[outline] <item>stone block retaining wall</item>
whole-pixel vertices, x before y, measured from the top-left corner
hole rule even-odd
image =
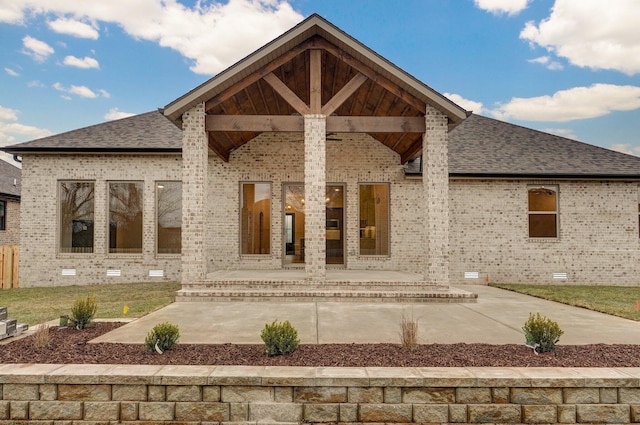
[[[0,424],[24,423],[55,424],[162,423],[199,424],[238,423],[464,423],[640,423],[640,368],[611,369],[571,368],[324,368],[288,367],[71,365],[8,365],[0,366]]]

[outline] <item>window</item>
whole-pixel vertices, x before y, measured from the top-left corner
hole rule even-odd
[[[182,183],[174,181],[156,182],[156,203],[157,254],[177,254],[181,253],[181,236],[182,214]]]
[[[59,213],[60,217],[59,248],[61,253],[93,253],[94,249],[94,182],[70,181],[63,181],[59,183]]]
[[[270,220],[271,210],[271,187],[270,183],[241,183],[241,254],[270,254],[270,232],[271,224]]]
[[[109,253],[142,253],[142,237],[143,223],[142,219],[143,203],[143,182],[111,182],[109,185]]]
[[[558,207],[558,186],[540,186],[538,187],[529,187],[528,192],[529,218],[529,237],[534,238],[556,238],[558,235],[558,219],[557,215]]]
[[[359,189],[360,249],[360,255],[389,255],[389,230],[390,226],[389,191],[389,184],[360,184]]]
[[[6,230],[6,201],[2,200],[0,202],[0,231],[5,230]]]

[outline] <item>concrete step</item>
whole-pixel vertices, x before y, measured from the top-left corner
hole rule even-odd
[[[477,294],[452,288],[438,288],[434,286],[428,289],[418,290],[378,290],[364,289],[306,288],[286,289],[269,287],[257,288],[217,288],[183,289],[176,292],[176,301],[182,302],[239,301],[267,301],[290,302],[341,301],[361,302],[365,303],[372,302],[440,303],[473,303],[477,301]]]
[[[256,290],[273,289],[294,291],[317,290],[353,291],[355,290],[378,291],[407,291],[411,292],[418,291],[447,291],[450,287],[443,285],[436,285],[423,281],[358,281],[354,280],[344,281],[332,281],[316,282],[300,280],[289,280],[275,281],[267,280],[263,281],[249,280],[217,280],[182,284],[182,289],[195,291],[229,289],[229,290],[248,289]]]

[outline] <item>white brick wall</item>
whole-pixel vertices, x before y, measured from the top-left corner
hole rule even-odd
[[[20,202],[12,199],[0,198],[6,202],[6,208],[5,213],[6,215],[5,230],[0,230],[0,246],[13,245],[19,245],[20,233]]]
[[[285,134],[265,133],[233,152],[227,164],[213,154],[209,159],[209,181],[207,231],[208,271],[224,269],[278,269],[282,267],[283,242],[282,237],[282,183],[304,183],[304,148],[301,134]],[[326,161],[327,173],[327,183],[346,183],[346,221],[347,243],[345,254],[346,267],[350,269],[373,269],[404,270],[423,274],[425,268],[425,258],[420,248],[424,229],[424,215],[420,212],[419,201],[422,192],[422,181],[405,179],[398,155],[367,135],[340,134],[341,141],[328,141]],[[239,256],[239,181],[263,181],[272,183],[272,215],[271,254],[267,256]],[[359,257],[358,185],[362,183],[390,182],[391,212],[391,256],[371,257]]]
[[[488,274],[490,282],[544,284],[639,285],[640,281],[640,242],[638,226],[638,184],[627,182],[569,181],[537,181],[451,180],[450,187],[451,284],[478,283],[475,279],[464,279],[464,271],[478,271],[483,284]],[[528,209],[527,186],[534,184],[556,184],[559,189],[559,237],[555,239],[529,239],[528,234]],[[553,279],[553,272],[567,272],[567,281]]]
[[[20,287],[94,284],[165,280],[180,281],[180,255],[155,255],[155,180],[182,180],[180,155],[148,155],[144,156],[120,155],[24,155],[23,160],[22,185],[20,277]],[[57,242],[58,228],[58,180],[89,180],[95,182],[95,205],[94,254],[59,254]],[[129,180],[144,181],[143,198],[144,205],[143,222],[143,254],[108,254],[107,205],[107,185],[109,180]],[[148,278],[148,271],[163,269],[165,278]],[[106,277],[106,269],[122,269],[121,277]],[[61,276],[61,269],[76,269],[76,276]]]

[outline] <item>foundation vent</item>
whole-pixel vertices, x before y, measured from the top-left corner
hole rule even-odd
[[[467,279],[479,279],[479,272],[464,272],[464,278]]]
[[[62,269],[61,274],[63,276],[76,276],[76,269]]]
[[[109,277],[120,277],[121,275],[121,270],[119,269],[109,269],[106,271],[106,275]]]
[[[568,278],[568,273],[564,272],[554,272],[553,275],[553,279],[563,280],[567,280]]]
[[[164,277],[164,271],[162,270],[149,270],[149,277]]]

